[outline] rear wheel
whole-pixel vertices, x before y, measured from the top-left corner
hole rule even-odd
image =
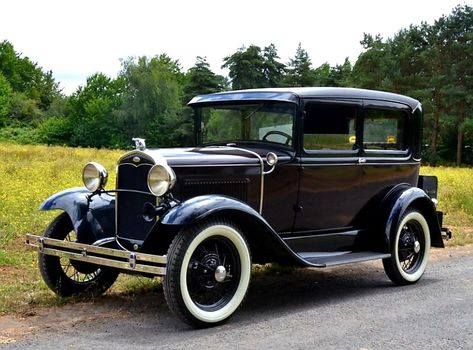
[[[97,296],[103,293],[112,286],[118,276],[118,272],[112,269],[63,257],[52,256],[38,253],[38,263],[41,274],[48,287],[60,296],[85,295]],[[77,237],[70,219],[66,213],[62,213],[51,223],[44,233],[44,237],[75,242]]]
[[[402,218],[397,228],[396,234],[391,243],[391,257],[383,260],[383,264],[386,274],[395,284],[404,285],[416,283],[422,276],[426,268],[431,245],[429,225],[423,215],[419,211],[413,210],[409,210]]]
[[[168,263],[166,276],[164,280],[164,291],[167,303],[172,311],[186,323],[198,328],[212,326],[224,322],[235,312],[242,303],[246,295],[250,280],[251,270],[251,259],[248,245],[244,237],[233,224],[224,220],[212,220],[205,223],[195,225],[181,231],[172,242],[168,252]]]

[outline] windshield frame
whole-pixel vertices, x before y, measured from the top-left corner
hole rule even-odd
[[[280,147],[285,149],[294,150],[296,145],[296,119],[298,111],[298,107],[297,103],[285,101],[263,100],[242,100],[238,101],[233,101],[217,103],[202,103],[193,105],[194,131],[195,141],[197,146],[216,146],[220,145],[224,146],[233,145],[265,145],[275,147]],[[214,141],[204,142],[203,132],[204,132],[202,121],[202,110],[206,108],[232,106],[254,106],[254,110],[245,118],[250,118],[264,107],[267,107],[271,105],[286,106],[292,108],[291,115],[292,115],[291,138],[290,144],[287,144],[279,142],[246,139],[234,139]]]

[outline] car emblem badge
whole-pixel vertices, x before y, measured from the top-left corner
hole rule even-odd
[[[136,156],[134,157],[133,158],[133,162],[138,163],[139,163],[141,159],[139,158],[141,157]]]

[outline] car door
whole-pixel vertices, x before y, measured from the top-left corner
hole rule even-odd
[[[402,183],[406,183],[416,187],[419,168],[419,159],[412,159],[413,147],[417,149],[415,144],[420,142],[417,137],[420,120],[414,120],[413,115],[409,107],[398,103],[372,100],[365,100],[363,106],[362,129],[362,154],[361,173],[362,179],[360,188],[361,192],[371,193],[371,198],[381,198],[395,186]],[[372,200],[370,205],[370,198],[365,198],[364,213],[360,217],[361,224],[366,225],[375,209],[371,207],[380,201]]]
[[[352,227],[353,219],[365,201],[364,194],[360,192],[361,170],[359,165],[360,159],[359,130],[358,126],[361,106],[361,101],[313,101],[305,101],[300,162],[300,185],[298,203],[298,211],[295,222],[294,234],[323,234],[332,232],[349,231]]]

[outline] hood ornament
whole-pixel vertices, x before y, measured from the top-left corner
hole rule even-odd
[[[138,150],[142,151],[146,149],[146,146],[145,139],[141,138],[132,138],[132,142],[133,140],[135,144],[135,149]]]

